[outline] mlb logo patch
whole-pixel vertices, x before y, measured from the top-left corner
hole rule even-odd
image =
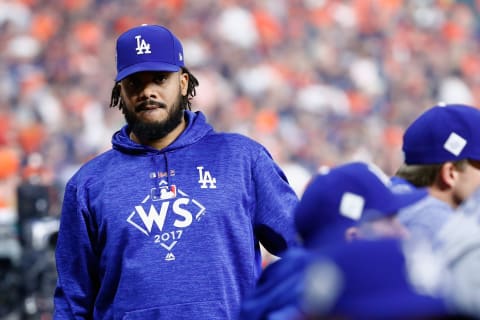
[[[448,151],[456,156],[458,156],[463,150],[467,143],[467,141],[459,135],[454,132],[452,132],[449,136],[445,143],[443,147]]]

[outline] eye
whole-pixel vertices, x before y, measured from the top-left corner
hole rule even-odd
[[[161,84],[161,83],[165,82],[168,77],[168,74],[166,73],[156,73],[153,79],[154,82],[157,83]]]
[[[124,80],[124,84],[128,89],[133,90],[134,90],[140,87],[141,85],[141,81],[137,77],[131,76],[133,77],[129,77]]]

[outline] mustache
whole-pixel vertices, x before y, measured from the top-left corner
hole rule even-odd
[[[146,100],[145,100],[139,103],[135,106],[135,112],[138,112],[151,109],[151,106],[155,106],[159,108],[167,108],[167,105],[161,102],[150,99]]]

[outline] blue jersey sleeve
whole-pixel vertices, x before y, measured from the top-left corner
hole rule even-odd
[[[297,245],[297,238],[295,230],[293,214],[295,208],[298,203],[298,197],[290,185],[285,175],[278,165],[273,160],[269,153],[264,149],[255,161],[253,177],[255,181],[256,195],[256,210],[254,220],[254,230],[256,236],[265,248],[271,253],[277,255],[281,255],[281,252],[290,247]]]
[[[80,191],[70,182],[66,188],[63,204],[56,252],[57,270],[58,276],[54,299],[55,311],[55,319],[85,319],[93,317],[93,308],[96,295],[98,289],[97,262],[91,239],[95,237],[95,233],[89,220],[89,216]]]

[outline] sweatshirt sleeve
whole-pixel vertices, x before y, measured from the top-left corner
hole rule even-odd
[[[298,198],[296,194],[289,184],[285,175],[278,165],[274,162],[269,153],[263,148],[254,165],[253,176],[255,181],[256,195],[256,210],[254,220],[254,231],[256,236],[265,248],[271,253],[278,256],[286,249],[297,245],[297,238],[294,225],[293,211],[298,203]]]
[[[97,265],[97,260],[91,240],[95,233],[93,229],[85,203],[85,198],[73,183],[69,182],[66,187],[61,216],[59,232],[56,250],[56,256],[57,272],[58,276],[54,299],[54,319],[91,319],[93,316],[93,307],[97,291],[98,278]]]
[[[301,311],[300,304],[304,289],[304,285],[303,281],[306,269],[310,258],[304,250],[296,250],[291,250],[281,258],[270,264],[263,270],[259,279],[253,292],[246,297],[242,303],[240,315],[239,319],[257,320],[258,319],[305,319]]]

